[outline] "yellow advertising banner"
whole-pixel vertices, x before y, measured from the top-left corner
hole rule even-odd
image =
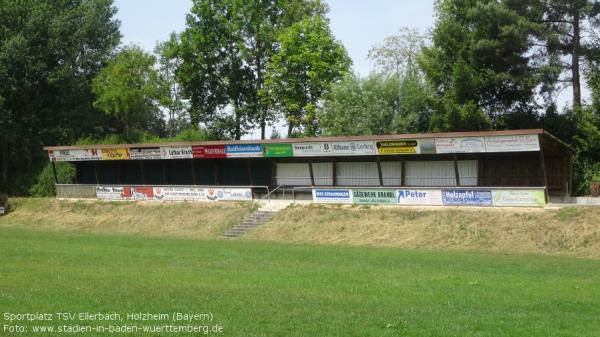
[[[106,148],[101,150],[102,156],[102,160],[126,160],[130,159],[129,149],[125,148]]]
[[[393,141],[378,141],[376,144],[379,154],[413,154],[420,153],[419,145],[417,140],[397,140]]]

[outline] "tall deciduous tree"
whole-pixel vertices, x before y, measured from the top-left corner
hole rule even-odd
[[[180,34],[178,43],[174,46],[172,55],[180,60],[176,76],[183,89],[183,93],[191,102],[190,112],[193,125],[206,124],[218,119],[219,127],[227,126],[235,138],[240,138],[254,123],[259,125],[263,139],[266,126],[273,118],[272,110],[258,93],[263,89],[266,67],[278,45],[277,36],[280,31],[307,16],[324,13],[327,8],[317,0],[293,0],[287,1],[265,0],[240,1],[236,0],[195,0],[187,20],[186,29]]]
[[[120,39],[119,22],[114,18],[116,11],[110,0],[36,1],[28,0],[2,0],[0,4],[0,84],[0,146],[0,189],[8,189],[15,194],[27,189],[27,179],[24,175],[32,172],[39,162],[43,160],[42,144],[70,143],[82,136],[104,133],[110,125],[110,120],[92,106],[93,96],[90,83],[112,54]]]
[[[280,48],[272,58],[268,66],[265,95],[271,99],[279,110],[284,114],[288,127],[288,136],[292,135],[295,128],[302,128],[302,132],[306,135],[315,135],[318,131],[316,112],[319,101],[329,90],[332,84],[342,79],[349,69],[351,62],[343,45],[334,38],[329,28],[327,20],[319,16],[304,19],[304,20],[291,26],[279,35]]]
[[[156,61],[154,56],[146,53],[138,47],[125,47],[108,64],[93,81],[93,91],[98,97],[93,104],[109,115],[113,115],[124,123],[127,138],[129,138],[131,129],[141,126],[145,123],[154,119],[158,112],[157,101],[160,97],[158,85],[158,76],[154,66]]]

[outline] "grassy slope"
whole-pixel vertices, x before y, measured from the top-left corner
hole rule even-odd
[[[338,243],[362,245],[391,246],[404,248],[478,250],[527,253],[562,253],[590,257],[600,257],[600,207],[566,208],[555,210],[507,208],[432,208],[426,209],[395,207],[359,207],[310,205],[291,207],[280,213],[268,223],[247,235],[245,239],[254,239],[304,243]]]
[[[293,245],[259,242],[211,241],[35,231],[2,227],[0,231],[0,306],[3,312],[112,311],[121,312],[212,312],[225,329],[223,336],[558,336],[594,336],[600,329],[600,261],[565,257],[448,252],[407,251],[397,249],[362,247]],[[153,336],[149,334],[127,334],[127,336]]]
[[[149,202],[106,202],[84,201],[61,201],[51,198],[18,198],[10,200],[11,211],[5,216],[0,217],[0,227],[14,227],[29,228],[41,230],[75,231],[97,233],[120,233],[139,234],[157,236],[186,237],[207,239],[216,238],[228,228],[238,223],[243,217],[251,212],[256,206],[250,203],[209,203],[173,202],[169,203]]]

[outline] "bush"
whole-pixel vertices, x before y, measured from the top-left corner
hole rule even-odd
[[[52,168],[52,163],[48,162],[38,176],[34,185],[29,189],[29,194],[34,197],[44,197],[55,196],[55,184]],[[56,162],[56,170],[58,182],[62,184],[71,183],[74,181],[75,173],[75,168],[73,164],[65,162]]]

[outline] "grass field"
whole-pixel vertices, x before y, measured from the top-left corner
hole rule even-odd
[[[0,312],[18,313],[31,312],[143,312],[166,313],[179,312],[214,313],[212,324],[219,323],[225,328],[221,336],[574,336],[597,336],[600,326],[600,260],[567,257],[532,255],[509,255],[494,253],[437,252],[366,247],[299,245],[263,242],[184,239],[48,231],[17,228],[0,228]],[[88,333],[84,336],[198,336],[203,334],[103,334]],[[18,334],[0,333],[7,336],[82,336],[82,334],[32,334],[33,324],[25,324],[29,332]],[[10,324],[0,318],[0,325]]]

